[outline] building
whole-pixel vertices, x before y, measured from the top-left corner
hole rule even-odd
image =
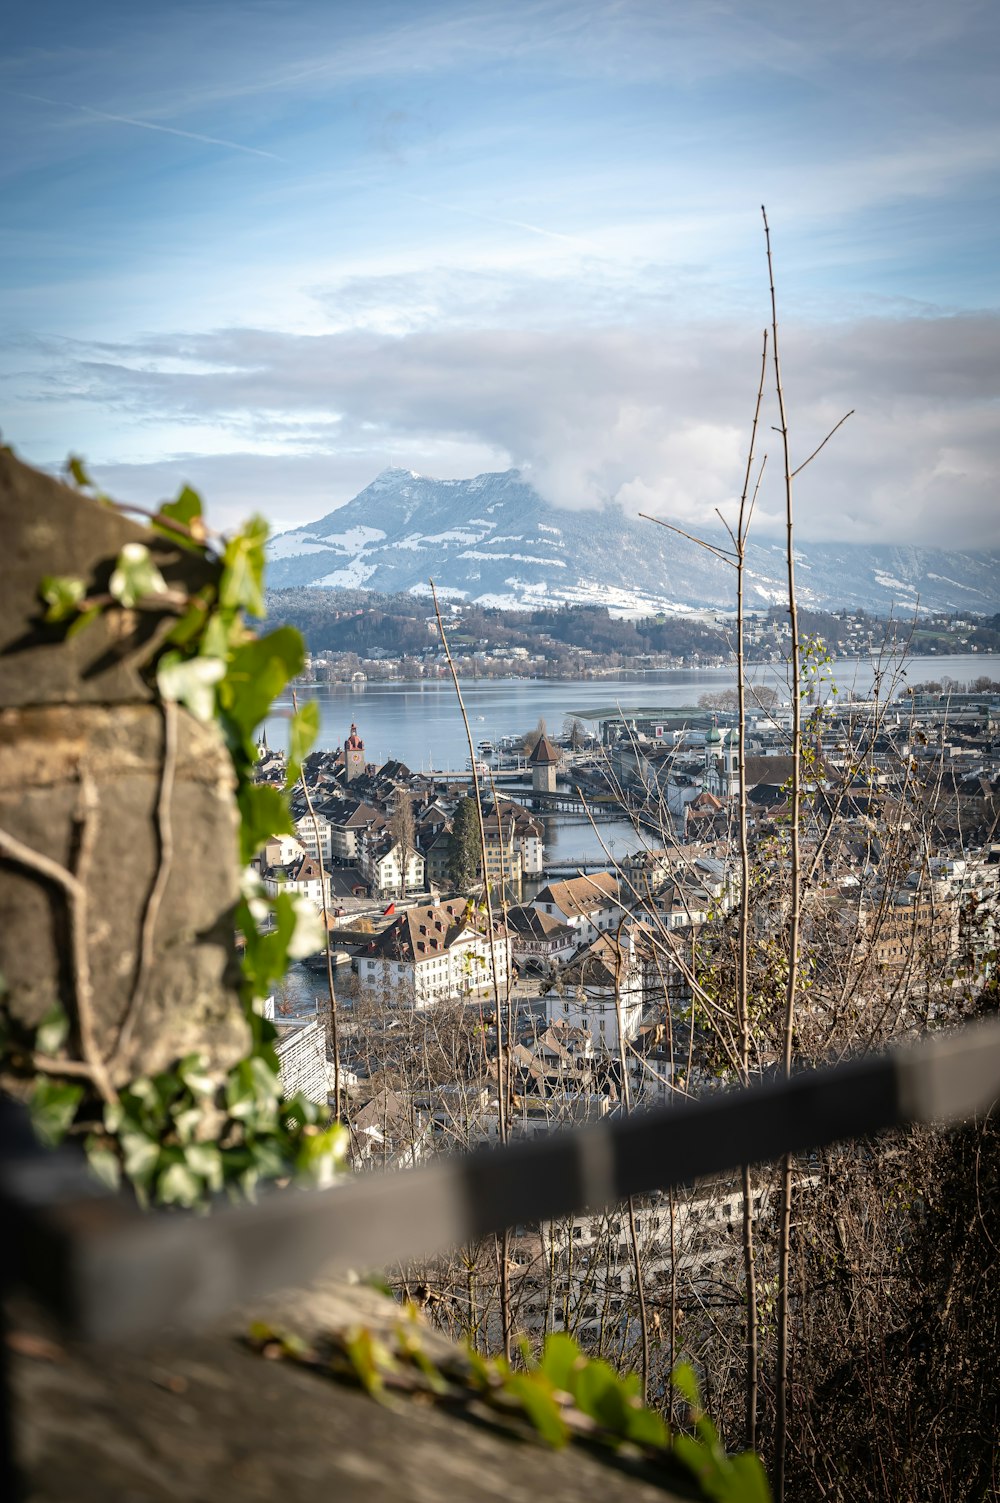
[[[511,943],[509,935],[497,924],[491,939],[486,932],[487,918],[466,900],[458,899],[438,905],[411,907],[357,953],[358,980],[363,993],[380,997],[389,1004],[423,1009],[441,1000],[493,993],[494,981],[501,997],[505,995],[511,970]]]
[[[267,896],[276,896],[281,892],[308,897],[320,911],[324,906],[324,895],[326,906],[331,906],[332,895],[329,876],[321,871],[320,864],[311,856],[306,854],[294,859],[286,866],[268,867],[262,873],[263,885]]]
[[[611,872],[600,872],[563,881],[548,884],[538,892],[532,903],[533,908],[576,930],[578,944],[589,943],[600,934],[617,926],[624,912],[623,906],[619,899],[619,881]]]
[[[561,752],[544,733],[539,738],[528,759],[528,763],[532,773],[532,786],[535,793],[554,793],[556,789],[556,770],[561,758]]]
[[[617,1054],[624,1042],[637,1038],[642,1020],[645,986],[645,971],[638,926],[632,926],[619,935],[602,934],[565,966],[556,984],[546,997],[546,1017],[550,1027],[556,1023],[590,1032],[597,1052]]]
[[[561,922],[558,918],[551,916],[531,905],[511,907],[507,913],[507,922],[511,935],[514,961],[520,966],[532,965],[538,970],[545,971],[558,966],[570,957],[578,947],[579,939],[576,929]]]
[[[344,754],[345,780],[348,784],[356,778],[364,775],[366,768],[363,740],[358,736],[356,724],[352,723],[349,735],[344,744]]]
[[[425,861],[422,853],[412,846],[406,853],[404,878],[404,855],[401,845],[387,832],[381,832],[363,840],[360,846],[358,866],[361,875],[374,894],[380,896],[402,895],[407,891],[423,891],[425,880]]]

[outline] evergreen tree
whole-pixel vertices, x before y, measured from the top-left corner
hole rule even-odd
[[[448,868],[449,878],[456,890],[464,891],[473,885],[478,876],[480,863],[480,847],[478,823],[474,799],[470,797],[465,797],[460,800],[454,816]]]

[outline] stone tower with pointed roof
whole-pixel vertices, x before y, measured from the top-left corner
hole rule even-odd
[[[345,781],[349,783],[358,777],[364,775],[366,763],[364,752],[364,743],[358,734],[356,724],[352,723],[350,729],[350,733],[344,744]]]
[[[556,769],[560,759],[560,752],[544,733],[539,738],[528,759],[532,774],[532,785],[534,793],[554,793],[556,789]]]

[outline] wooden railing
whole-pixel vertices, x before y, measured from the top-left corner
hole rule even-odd
[[[140,1212],[129,1199],[105,1192],[75,1156],[40,1150],[9,1103],[0,1119],[0,1205],[8,1254],[5,1279],[25,1284],[71,1331],[88,1338],[116,1339],[154,1331],[165,1324],[195,1326],[272,1289],[303,1283],[328,1264],[367,1269],[433,1255],[508,1227],[608,1207],[630,1195],[669,1189],[721,1171],[912,1123],[957,1120],[985,1111],[1000,1094],[1000,1020],[928,1037],[914,1045],[712,1096],[462,1157],[443,1158],[406,1171],[352,1177],[326,1191],[273,1191],[254,1206],[222,1207],[209,1217]]]

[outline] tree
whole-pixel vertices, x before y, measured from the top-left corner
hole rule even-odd
[[[416,850],[416,840],[412,800],[406,788],[399,787],[396,792],[395,807],[389,822],[389,829],[392,840],[399,846],[401,874],[400,885],[400,896],[405,895],[407,871],[409,857]]]
[[[582,721],[576,716],[568,715],[564,717],[563,734],[569,740],[572,751],[580,751],[584,746],[588,738],[586,729]]]
[[[474,884],[478,876],[480,861],[479,829],[474,799],[470,796],[460,799],[453,819],[452,840],[448,866],[448,875],[454,887],[460,891],[466,890]]]
[[[547,734],[547,729],[544,717],[540,716],[535,728],[524,736],[522,743],[522,749],[526,755],[530,755],[541,738]]]

